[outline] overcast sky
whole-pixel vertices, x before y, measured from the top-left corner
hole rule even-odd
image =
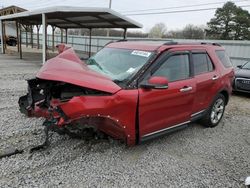
[[[131,18],[143,24],[143,30],[148,31],[153,25],[157,23],[162,22],[166,24],[168,30],[179,29],[183,28],[186,24],[204,25],[214,16],[215,10],[208,10],[204,11],[175,13],[155,15],[146,15],[128,16]],[[112,0],[112,8],[116,11],[125,15],[133,13],[146,13],[144,12],[125,12],[127,11],[164,8],[183,6],[187,6],[201,4],[209,3],[226,2],[225,0],[168,0]],[[0,7],[4,7],[12,5],[16,5],[26,9],[31,10],[52,6],[63,5],[67,6],[90,7],[109,7],[109,0],[38,0],[0,0]],[[212,4],[204,6],[199,6],[180,8],[172,8],[159,11],[174,11],[196,9],[209,8],[222,7],[223,3],[219,4]],[[250,5],[250,0],[235,0],[237,5]],[[246,10],[250,11],[250,7],[245,7]],[[156,12],[157,10],[152,11],[147,12]]]

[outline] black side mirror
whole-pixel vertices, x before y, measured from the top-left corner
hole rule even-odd
[[[240,69],[242,68],[242,65],[240,65],[236,66]]]

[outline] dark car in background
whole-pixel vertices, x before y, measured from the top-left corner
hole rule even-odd
[[[5,40],[7,45],[12,46],[16,46],[17,44],[17,37],[13,36],[5,36]],[[0,45],[1,43],[1,38],[0,40]]]
[[[233,86],[234,91],[237,91],[250,93],[250,62],[248,62],[242,65],[237,66],[238,68],[235,72],[235,73],[234,88]]]

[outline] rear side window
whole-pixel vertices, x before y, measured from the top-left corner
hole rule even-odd
[[[201,74],[202,73],[209,72],[213,70],[213,65],[209,57],[206,53],[193,53],[193,58],[194,70],[194,74],[197,75]]]
[[[153,75],[154,76],[163,76],[167,78],[171,82],[179,80],[181,80],[189,78],[190,74],[189,67],[189,55],[187,54],[177,54],[179,55],[174,55],[168,58],[159,68]]]
[[[232,67],[232,64],[230,59],[227,54],[226,54],[224,50],[218,50],[216,51],[217,57],[220,59],[221,63],[225,66],[223,67],[229,68],[227,67]]]

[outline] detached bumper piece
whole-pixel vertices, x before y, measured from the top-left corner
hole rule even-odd
[[[29,106],[28,99],[28,95],[27,95],[20,97],[18,102],[19,106],[19,108],[20,112],[26,115],[27,116],[29,116],[29,109],[28,111]]]
[[[37,146],[35,146],[30,149],[30,153],[31,153],[38,150],[45,149],[49,146],[50,143],[49,138],[49,130],[51,130],[55,124],[55,122],[47,120],[44,120],[46,121],[42,124],[46,127],[44,129],[45,137],[45,141],[41,144]]]

